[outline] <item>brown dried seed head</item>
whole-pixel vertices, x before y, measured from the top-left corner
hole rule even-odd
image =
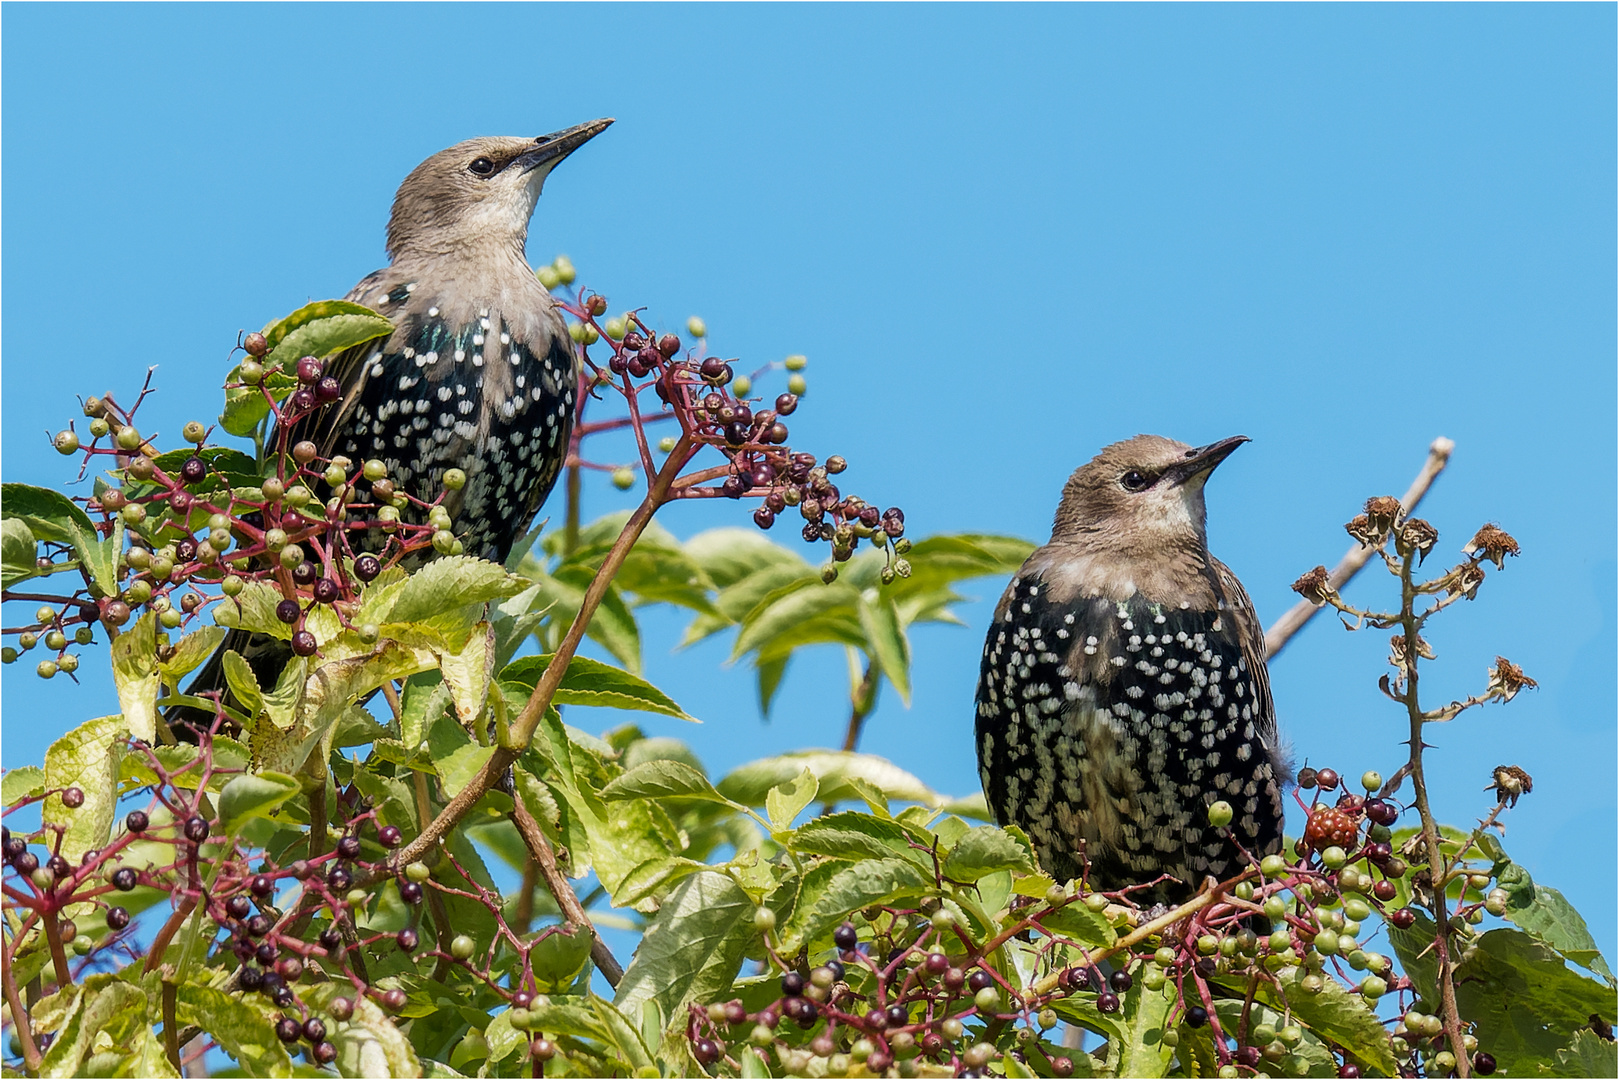
[[[1347,523],[1344,527],[1351,537],[1359,541],[1362,545],[1375,547],[1381,545],[1386,536],[1386,532],[1379,532],[1373,528],[1367,515],[1360,514]]]
[[[1324,566],[1318,566],[1303,575],[1293,583],[1291,589],[1317,605],[1324,604],[1334,592],[1329,583],[1329,574]]]
[[[1472,555],[1477,552],[1500,568],[1504,566],[1504,559],[1507,555],[1516,556],[1520,555],[1520,546],[1514,538],[1493,524],[1485,524],[1463,549],[1464,554]]]
[[[1488,678],[1487,695],[1499,697],[1502,702],[1510,701],[1521,689],[1528,688],[1533,689],[1538,687],[1537,682],[1525,675],[1521,667],[1512,663],[1505,658],[1497,656],[1496,666],[1489,671]]]
[[[1411,655],[1405,635],[1392,635],[1390,642],[1390,663],[1399,668],[1404,669],[1409,666]],[[1435,655],[1428,643],[1418,635],[1416,639],[1415,655],[1422,659],[1434,659]]]
[[[1454,595],[1464,592],[1469,600],[1475,598],[1479,587],[1485,579],[1485,574],[1479,567],[1473,564],[1464,564],[1455,571],[1452,579],[1446,586],[1447,594]]]
[[[1519,796],[1532,792],[1532,778],[1521,768],[1511,765],[1501,765],[1494,769],[1491,783],[1487,785],[1484,790],[1495,790],[1498,801],[1514,807]]]
[[[1385,531],[1391,528],[1398,519],[1402,511],[1399,500],[1391,496],[1383,496],[1370,499],[1366,502],[1364,509],[1373,526]]]
[[[1409,519],[1400,526],[1398,533],[1399,543],[1418,552],[1424,558],[1438,540],[1438,532],[1430,523],[1422,519]]]

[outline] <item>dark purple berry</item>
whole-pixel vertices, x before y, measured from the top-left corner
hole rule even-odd
[[[1075,1067],[1073,1060],[1066,1056],[1059,1056],[1050,1059],[1053,1075],[1064,1080],[1073,1075]]]
[[[194,500],[190,494],[184,491],[176,490],[169,495],[167,502],[170,509],[179,514],[183,514],[189,510]]]
[[[317,1018],[311,1017],[304,1021],[302,1028],[303,1037],[316,1044],[326,1038],[327,1030],[325,1024]]]
[[[115,871],[112,877],[112,883],[117,890],[127,892],[133,890],[137,884],[137,874],[133,869],[125,867]]]
[[[354,1003],[352,999],[345,997],[336,997],[327,1005],[327,1012],[332,1018],[340,1022],[345,1022],[351,1018],[354,1008]]]
[[[877,1075],[882,1075],[893,1062],[892,1054],[878,1046],[869,1056],[865,1064],[870,1071]]]
[[[381,563],[374,555],[366,554],[356,558],[354,564],[354,574],[363,582],[368,582],[376,578],[381,572]]]
[[[249,879],[248,887],[253,896],[262,899],[271,895],[275,887],[273,878],[264,874],[257,874]]]
[[[176,552],[177,560],[182,563],[189,563],[195,558],[197,551],[196,541],[187,537],[176,544]],[[187,594],[182,600],[182,606],[188,611],[195,610],[201,599],[194,594]]]
[[[255,957],[261,965],[268,966],[274,963],[280,953],[275,945],[269,942],[262,942],[255,950]]]
[[[973,971],[968,978],[967,983],[968,989],[975,994],[979,991],[992,986],[994,982],[993,977],[986,971],[980,968]]]
[[[144,811],[136,810],[127,814],[125,825],[127,831],[133,834],[143,833],[149,827],[149,817]]]
[[[751,433],[751,425],[738,421],[733,421],[725,426],[724,435],[726,442],[732,446],[739,446],[747,442]]]
[[[798,404],[798,399],[796,395],[789,393],[783,393],[775,400],[775,411],[782,416],[790,415],[795,411]]]
[[[402,842],[402,833],[398,827],[390,825],[384,825],[377,830],[378,843],[387,848],[395,848]]]
[[[276,610],[276,616],[279,621],[289,625],[297,622],[301,614],[301,605],[295,600],[287,599],[278,603]]]
[[[1120,1007],[1120,998],[1111,991],[1104,991],[1098,994],[1096,1001],[1096,1007],[1100,1012],[1110,1014],[1118,1011]]]
[[[244,966],[238,971],[237,982],[242,990],[251,992],[260,989],[263,984],[263,974],[258,968],[250,966]]]
[[[407,953],[415,951],[419,944],[419,935],[417,931],[408,927],[398,932],[396,936],[396,941],[399,948]]]
[[[304,356],[297,361],[296,374],[300,382],[307,384],[313,383],[321,378],[324,366],[318,357],[312,356]]]
[[[295,654],[305,657],[313,655],[318,650],[318,642],[312,633],[306,630],[299,630],[292,635],[291,646]]]
[[[329,950],[338,949],[342,944],[342,935],[336,926],[328,926],[319,933],[318,940],[322,946]]]
[[[783,974],[780,981],[782,993],[789,998],[795,998],[803,992],[805,984],[803,976],[796,972],[789,971]]]
[[[361,844],[358,838],[352,835],[345,835],[336,842],[335,849],[337,854],[340,858],[353,860],[358,857],[361,851]]]
[[[1316,771],[1316,782],[1322,791],[1331,791],[1337,787],[1339,780],[1338,774],[1330,768],[1324,768]]]
[[[334,377],[326,376],[321,378],[315,387],[315,397],[322,402],[329,402],[334,401],[341,396],[342,390],[340,382]]]
[[[722,485],[722,492],[727,498],[739,499],[746,493],[748,486],[742,479],[734,475],[726,478]]]
[[[352,874],[345,868],[341,866],[336,866],[327,874],[327,882],[330,888],[337,892],[347,892],[352,885],[353,881]]]
[[[768,529],[772,527],[776,519],[776,515],[767,507],[761,507],[753,513],[753,519],[756,525],[761,529]]]
[[[236,895],[229,898],[225,904],[226,913],[232,918],[239,920],[247,918],[251,912],[251,902],[244,896]]]
[[[699,1064],[706,1066],[711,1065],[719,1059],[720,1052],[717,1046],[713,1041],[706,1038],[699,1038],[693,1041],[693,1055]]]
[[[24,851],[13,859],[13,866],[23,875],[31,875],[39,866],[38,856],[29,851]]]
[[[886,1013],[887,1023],[889,1027],[902,1027],[910,1022],[909,1010],[903,1005],[897,1003],[889,1006]]]
[[[319,567],[314,562],[306,560],[292,570],[292,577],[296,585],[307,587],[315,581],[319,574]]]
[[[1480,1051],[1473,1055],[1473,1071],[1482,1076],[1492,1075],[1497,1069],[1496,1059],[1489,1053]]]
[[[947,956],[941,953],[934,952],[927,955],[924,961],[924,968],[930,974],[936,976],[943,975],[949,968],[949,960]]]
[[[127,909],[119,906],[115,906],[108,909],[106,916],[106,924],[111,930],[118,931],[127,927],[132,919]]]
[[[846,970],[843,963],[837,960],[830,960],[825,965],[832,973],[835,981],[843,981],[846,975]]]
[[[413,905],[418,904],[422,901],[424,894],[423,885],[413,881],[405,881],[399,885],[400,896],[405,902]]]
[[[407,1004],[409,998],[404,990],[394,989],[385,992],[381,998],[381,1005],[390,1011],[396,1012]]]
[[[672,357],[680,350],[681,344],[680,340],[676,335],[666,333],[659,338],[657,344],[658,351],[665,357]]]
[[[299,412],[304,412],[313,408],[316,403],[315,395],[312,390],[305,388],[296,391],[289,397],[293,410]]]
[[[724,1005],[726,1022],[733,1025],[741,1023],[747,1018],[747,1010],[740,1001],[733,1001]]]
[[[1338,1076],[1347,1080],[1358,1080],[1362,1075],[1361,1070],[1357,1064],[1347,1062],[1339,1067]]]
[[[1397,894],[1397,889],[1393,882],[1386,880],[1378,880],[1373,887],[1373,894],[1376,899],[1385,903],[1393,900]]]
[[[1416,915],[1413,909],[1407,907],[1396,910],[1389,915],[1389,922],[1398,929],[1405,930],[1409,929],[1415,922]]]
[[[186,839],[194,843],[200,843],[206,840],[210,833],[210,827],[208,821],[199,816],[194,815],[186,820],[183,829]]]
[[[1377,825],[1391,826],[1397,819],[1399,815],[1398,808],[1385,800],[1373,798],[1365,803],[1364,808],[1367,818]]]
[[[276,971],[289,983],[295,983],[300,980],[304,972],[305,966],[301,958],[294,956],[288,956],[278,960],[276,964]]]
[[[207,465],[200,457],[192,456],[184,461],[181,467],[181,476],[186,483],[194,484],[204,479],[207,474]]]
[[[760,436],[760,441],[776,445],[785,444],[789,437],[789,431],[786,425],[778,421],[770,425]]]
[[[1118,994],[1126,993],[1133,987],[1133,978],[1129,972],[1124,970],[1117,970],[1110,975],[1108,981],[1110,988]]]
[[[297,1020],[289,1017],[283,1017],[276,1023],[276,1035],[284,1043],[293,1043],[298,1041],[302,1034],[302,1027]]]
[[[1236,1053],[1234,1059],[1237,1065],[1251,1069],[1257,1068],[1262,1056],[1259,1048],[1250,1045],[1239,1048]]]
[[[1186,1009],[1185,1022],[1188,1026],[1195,1028],[1201,1027],[1207,1024],[1209,1017],[1207,1010],[1200,1006],[1191,1006]]]
[[[64,878],[70,876],[73,868],[66,858],[58,854],[52,854],[46,861],[45,866],[58,878]]]

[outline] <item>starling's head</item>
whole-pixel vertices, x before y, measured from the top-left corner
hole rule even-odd
[[[530,218],[547,174],[573,151],[614,122],[603,118],[538,138],[485,137],[468,140],[431,156],[410,173],[397,192],[388,229],[387,251],[394,260],[408,252],[439,254],[495,246],[522,251]]]
[[[1076,470],[1066,484],[1055,519],[1053,541],[1069,541],[1126,555],[1175,550],[1206,551],[1204,484],[1214,468],[1248,437],[1237,436],[1196,448],[1160,436],[1142,435],[1105,447],[1093,460]]]

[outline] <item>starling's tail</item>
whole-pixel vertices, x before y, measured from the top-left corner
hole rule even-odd
[[[224,668],[224,656],[227,651],[235,651],[246,661],[262,691],[273,688],[283,669],[293,655],[289,643],[267,635],[232,629],[220,647],[198,671],[184,692],[194,697],[217,693],[222,704],[238,711],[245,711],[228,686]],[[200,733],[215,729],[216,713],[198,706],[180,705],[166,711],[165,717],[175,737],[184,742],[196,742]],[[235,725],[227,721],[216,729],[231,734],[235,734]]]

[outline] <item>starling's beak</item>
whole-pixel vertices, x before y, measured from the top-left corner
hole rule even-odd
[[[521,153],[513,162],[525,173],[540,167],[553,168],[576,149],[615,122],[611,117],[592,121],[537,138],[534,147]]]
[[[1251,440],[1245,436],[1233,436],[1199,448],[1188,450],[1183,459],[1170,467],[1165,474],[1175,484],[1204,481],[1212,470],[1217,466],[1239,446]]]

